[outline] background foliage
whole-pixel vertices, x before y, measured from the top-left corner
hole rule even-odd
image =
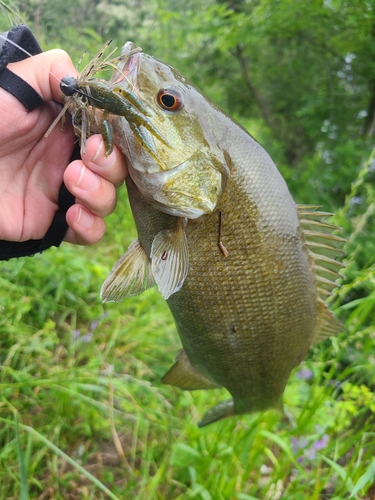
[[[0,319],[0,499],[71,499],[108,498],[245,500],[375,498],[374,366],[375,244],[374,140],[375,124],[375,4],[369,0],[215,0],[103,0],[34,0],[0,1],[0,32],[21,20],[32,28],[44,49],[62,47],[77,61],[85,50],[92,56],[111,37],[119,48],[128,39],[183,72],[256,137],[276,161],[297,202],[318,204],[333,212],[347,239],[345,276],[331,303],[345,324],[346,332],[313,348],[305,362],[292,375],[284,399],[296,421],[296,427],[274,411],[227,420],[201,430],[195,427],[200,415],[221,397],[217,392],[185,393],[159,384],[180,346],[170,314],[155,289],[118,305],[101,305],[99,298],[100,287],[114,262],[135,236],[124,188],[116,213],[109,218],[105,241],[91,248],[62,247],[37,256],[1,264]]]

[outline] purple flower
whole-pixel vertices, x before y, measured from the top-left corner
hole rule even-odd
[[[327,447],[329,440],[329,436],[325,433],[321,438],[311,443],[311,440],[303,436],[299,438],[293,438],[292,441],[291,446],[293,454],[296,455],[301,454],[297,459],[298,463],[302,463],[306,460],[312,460],[316,458],[317,451],[321,450]],[[298,453],[303,450],[302,454]]]
[[[81,338],[83,342],[87,343],[90,342],[93,336],[92,332],[90,332],[86,334]]]
[[[92,331],[96,330],[97,326],[98,328],[99,323],[99,319],[98,319],[94,321],[93,321],[90,326],[90,331]]]
[[[292,441],[292,450],[293,454],[296,454],[301,450],[306,448],[309,442],[305,437],[300,437],[302,438],[293,438]]]
[[[307,380],[311,379],[313,376],[313,372],[309,369],[305,367],[303,367],[296,373],[296,377],[300,379]]]
[[[318,451],[327,447],[329,440],[329,436],[326,434],[324,434],[320,439],[316,441],[312,444],[312,448],[316,451]]]
[[[80,336],[80,331],[79,329],[75,329],[72,333],[72,337],[75,342]]]

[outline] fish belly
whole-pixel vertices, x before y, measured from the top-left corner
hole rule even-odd
[[[310,345],[316,321],[316,287],[308,255],[296,221],[278,228],[276,223],[266,223],[273,213],[278,216],[278,208],[263,207],[250,202],[248,194],[245,189],[237,189],[233,179],[217,210],[212,214],[203,218],[200,225],[191,232],[188,238],[189,246],[189,273],[182,289],[170,297],[167,301],[175,320],[184,349],[192,365],[217,384],[226,388],[234,398],[235,413],[261,410],[278,405],[290,372],[304,357]],[[288,194],[282,204],[289,203],[290,217],[298,219],[293,201]],[[218,245],[219,236],[227,252],[223,252]]]

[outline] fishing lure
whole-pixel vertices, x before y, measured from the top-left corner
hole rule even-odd
[[[111,41],[110,39],[77,77],[67,76],[61,79],[60,88],[65,96],[65,105],[44,136],[48,136],[51,131],[61,118],[64,129],[66,111],[70,112],[72,116],[72,122],[76,136],[80,137],[82,154],[86,153],[86,138],[93,133],[100,131],[103,137],[106,157],[113,151],[114,143],[113,129],[109,118],[110,114],[124,117],[145,150],[158,162],[157,157],[143,130],[147,130],[151,135],[167,146],[169,145],[148,119],[150,113],[143,104],[141,99],[129,90],[124,90],[119,87],[110,87],[106,81],[92,77],[97,73],[110,67],[115,68],[117,63],[142,50],[138,47],[126,54],[113,59],[109,59],[114,50],[104,60],[100,60]],[[102,109],[102,114],[96,112]]]

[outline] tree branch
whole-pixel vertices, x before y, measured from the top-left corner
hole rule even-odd
[[[251,94],[258,105],[264,119],[276,138],[278,138],[277,129],[276,125],[273,119],[272,114],[267,104],[258,90],[253,83],[250,76],[250,72],[247,60],[244,56],[242,48],[240,45],[237,45],[235,51],[235,56],[239,63],[245,83]]]

